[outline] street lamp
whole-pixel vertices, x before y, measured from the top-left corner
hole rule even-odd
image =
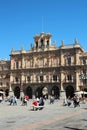
[[[85,102],[84,98],[85,99],[84,89],[84,85],[86,85],[87,74],[86,76],[86,74],[82,74],[80,77],[80,78],[83,82],[83,102]]]

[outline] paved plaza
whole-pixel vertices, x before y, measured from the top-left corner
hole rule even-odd
[[[82,102],[79,107],[74,108],[73,105],[73,103],[70,107],[66,106],[62,106],[62,100],[56,100],[54,104],[50,104],[48,99],[45,102],[45,108],[43,110],[33,111],[30,110],[30,106],[32,101],[30,99],[27,106],[23,106],[19,105],[22,103],[19,101],[17,106],[9,106],[9,103],[6,102],[2,104],[1,102],[0,105],[0,130],[87,130],[87,103],[83,104]]]

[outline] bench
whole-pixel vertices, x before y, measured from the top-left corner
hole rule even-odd
[[[36,111],[36,110],[40,110],[44,108],[44,106],[38,106],[32,105],[30,106],[31,110]]]

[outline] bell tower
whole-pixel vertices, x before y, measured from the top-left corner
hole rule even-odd
[[[51,34],[49,33],[47,34],[43,33],[39,34],[41,35],[36,35],[34,38],[34,50],[46,50],[50,48],[51,44]]]

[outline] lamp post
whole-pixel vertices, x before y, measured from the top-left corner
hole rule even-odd
[[[84,91],[85,79],[85,75],[82,75],[81,78],[83,82],[83,100],[84,98],[85,94],[84,96]]]
[[[83,89],[82,87],[83,93],[83,103],[85,103],[85,98],[84,89],[84,85],[86,85],[87,74],[86,76],[86,74],[82,74],[80,77],[80,78],[83,82]]]

